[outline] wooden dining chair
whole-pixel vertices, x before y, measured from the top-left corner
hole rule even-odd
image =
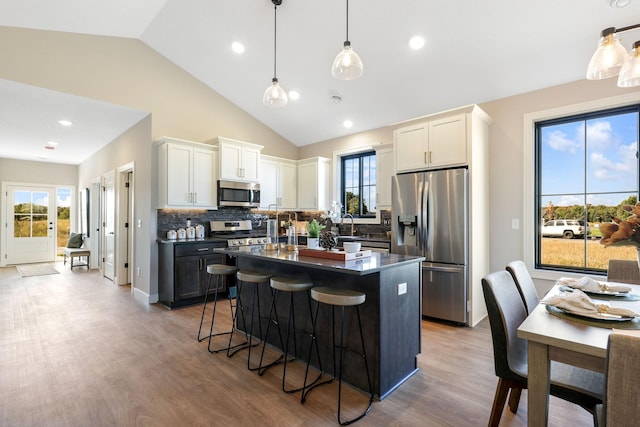
[[[538,305],[539,299],[535,285],[523,261],[519,260],[510,262],[505,269],[510,273],[514,280],[520,293],[526,308],[528,314]]]
[[[598,427],[606,426],[625,427],[637,426],[640,418],[640,335],[627,333],[623,331],[614,331],[609,337],[607,351],[606,373],[606,391],[603,405],[598,411]]]
[[[608,261],[607,281],[624,283],[635,284],[640,284],[640,269],[637,260],[622,260],[612,259]]]
[[[518,338],[517,329],[527,316],[524,302],[510,273],[504,270],[489,274],[481,281],[488,313],[493,343],[495,371],[498,381],[488,426],[498,426],[509,393],[509,406],[512,413],[517,412],[522,389],[527,389],[528,360],[526,340]],[[602,402],[604,391],[604,375],[568,365],[551,362],[551,379],[550,394],[562,399],[579,405],[594,415],[595,407]]]

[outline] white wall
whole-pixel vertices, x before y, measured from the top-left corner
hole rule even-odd
[[[290,142],[138,40],[132,39],[67,33],[0,26],[0,40],[11,40],[11,43],[0,43],[0,78],[120,105],[152,113],[153,118],[151,135],[154,140],[166,136],[199,142],[206,142],[222,136],[254,143],[265,146],[265,154],[297,160],[297,147]]]
[[[132,222],[136,225],[132,228],[134,242],[133,255],[130,266],[134,272],[140,267],[140,276],[134,275],[133,280],[134,294],[139,298],[148,302],[157,302],[157,261],[155,192],[154,167],[152,159],[151,115],[141,121],[79,166],[78,180],[81,188],[90,187],[90,183],[95,181],[108,172],[113,172],[117,176],[117,168],[133,163],[134,169],[134,201],[135,217]],[[141,221],[141,228],[137,227],[138,217]],[[97,233],[93,233],[91,238],[95,238]]]

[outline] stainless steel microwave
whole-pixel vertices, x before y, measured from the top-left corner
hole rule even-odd
[[[223,180],[218,180],[217,190],[218,198],[218,206],[251,207],[260,207],[260,184],[256,182],[243,182]]]

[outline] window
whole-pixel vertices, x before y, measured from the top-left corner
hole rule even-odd
[[[376,182],[377,178],[376,161],[376,157],[375,150],[341,157],[341,202],[344,207],[345,213],[353,215],[354,218],[376,217],[377,195]]]
[[[604,222],[610,222],[614,217],[623,218],[627,216],[622,206],[636,203],[640,181],[639,174],[638,146],[640,104],[627,107],[600,111],[537,122],[535,126],[535,228],[536,232],[535,257],[535,267],[540,269],[600,273],[606,272],[609,259],[636,259],[636,249],[628,246],[606,247],[599,243],[599,225]]]

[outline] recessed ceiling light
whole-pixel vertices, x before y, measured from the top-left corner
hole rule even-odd
[[[350,120],[346,120],[343,122],[343,126],[346,128],[351,128],[353,126],[353,122]]]
[[[72,124],[72,122],[67,120],[59,120],[59,123],[64,126],[71,126]]]
[[[412,49],[416,50],[420,49],[424,46],[425,42],[424,38],[420,36],[413,36],[409,41],[409,45]]]
[[[49,146],[53,146],[54,147],[58,145],[58,142],[54,141],[49,141],[48,144]]]
[[[237,42],[233,42],[232,45],[232,47],[233,51],[239,54],[240,54],[244,53],[245,49],[244,45],[241,43]]]
[[[288,95],[291,100],[297,100],[300,98],[300,94],[296,91],[293,90],[289,91]]]

